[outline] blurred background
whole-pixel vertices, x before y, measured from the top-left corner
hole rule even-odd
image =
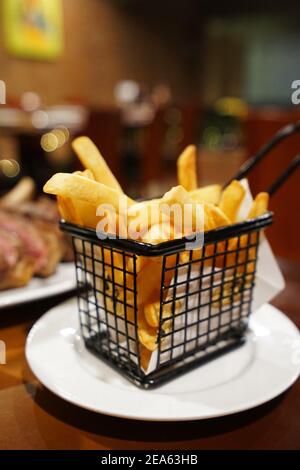
[[[238,1],[174,0],[1,0],[0,35],[0,152],[0,192],[4,193],[25,174],[34,177],[40,191],[49,176],[58,171],[72,171],[80,167],[69,145],[73,137],[82,134],[90,136],[98,146],[127,193],[134,197],[151,197],[159,195],[176,183],[176,158],[187,144],[196,143],[198,150],[198,185],[228,181],[248,157],[256,152],[282,126],[300,119],[300,107],[292,102],[292,82],[300,79],[300,28],[298,20],[300,4],[291,0]],[[300,260],[299,233],[299,174],[295,173],[284,187],[272,198],[271,208],[275,213],[276,224],[267,232],[277,255]],[[300,133],[282,143],[250,176],[253,193],[265,189],[300,150]]]

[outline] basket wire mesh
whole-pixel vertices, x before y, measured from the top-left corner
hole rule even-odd
[[[115,368],[135,384],[144,388],[154,387],[243,343],[252,301],[255,279],[257,255],[261,230],[272,222],[272,214],[268,213],[259,218],[209,232],[205,237],[203,247],[192,250],[187,250],[183,239],[152,245],[117,238],[99,240],[95,231],[64,222],[60,226],[72,235],[76,266],[78,307],[81,331],[86,347]],[[144,296],[157,300],[144,304],[140,298]],[[146,277],[141,265],[147,266],[151,279]],[[151,296],[147,294],[148,285],[152,286]]]

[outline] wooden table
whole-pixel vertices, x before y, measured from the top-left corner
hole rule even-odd
[[[249,411],[226,417],[198,422],[174,423],[146,423],[114,418],[90,412],[76,407],[57,397],[40,384],[30,371],[24,356],[24,347],[26,336],[31,326],[40,315],[67,297],[61,296],[57,298],[0,311],[0,338],[7,343],[7,365],[0,365],[0,449],[117,449],[121,450],[156,449],[300,449],[300,380],[285,393],[268,403]],[[300,264],[281,260],[281,264],[287,283],[285,291],[275,300],[274,305],[283,310],[299,327],[300,323],[299,309],[300,275]]]

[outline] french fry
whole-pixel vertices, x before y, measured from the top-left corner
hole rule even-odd
[[[257,195],[252,203],[248,216],[248,220],[259,216],[262,215],[267,212],[268,208],[269,200],[269,194],[265,192],[262,192]]]
[[[246,272],[251,275],[254,272],[256,255],[256,247],[250,247],[247,254],[246,248],[248,244],[255,245],[257,240],[256,241],[257,233],[253,233],[251,234],[246,234],[241,236],[239,242],[237,237],[231,238],[228,243],[228,247],[229,253],[226,258],[225,262],[227,267],[234,266],[235,264],[239,264],[238,271],[240,273]],[[252,204],[247,218],[250,219],[257,217],[263,214],[268,210],[269,194],[265,192],[260,192],[255,198]]]
[[[44,192],[55,195],[82,201],[86,202],[95,207],[97,207],[101,204],[109,205],[113,207],[116,212],[119,212],[120,204],[120,197],[124,198],[124,203],[128,207],[134,202],[124,194],[122,195],[116,190],[103,184],[79,175],[66,173],[57,173],[50,178],[44,187]]]
[[[71,198],[59,196],[57,196],[57,203],[60,214],[63,220],[76,224],[82,224],[82,221],[74,206],[73,202]]]
[[[77,200],[75,205],[71,198],[61,196],[57,196],[57,202],[59,211],[63,219],[70,222],[77,224],[84,225],[91,227],[95,227],[97,222],[96,215],[96,209],[88,203]],[[83,171],[79,171],[73,172],[73,174],[85,177],[92,180],[96,180],[95,179],[91,170],[85,170]],[[84,217],[81,216],[84,215]]]
[[[154,352],[157,347],[157,342],[158,328],[149,326],[147,322],[146,321],[143,310],[141,308],[138,314],[138,337],[141,344],[148,350]]]
[[[184,187],[188,191],[195,190],[197,187],[197,180],[196,161],[197,151],[195,145],[190,145],[182,152],[177,161],[177,165],[178,183]]]
[[[172,205],[177,203],[181,206],[182,206],[186,203],[191,203],[192,201],[188,192],[182,185],[179,185],[172,188],[164,194],[162,198],[159,201],[159,205],[165,204]]]
[[[210,221],[212,228],[216,228],[226,226],[231,224],[231,222],[227,215],[218,207],[213,204],[205,202],[204,204],[205,212],[213,221],[214,222]]]
[[[217,184],[212,184],[214,185],[209,185],[204,187],[195,189],[191,191],[189,193],[192,200],[196,202],[206,202],[217,205],[219,203],[221,195],[221,185]]]
[[[158,301],[153,303],[145,305],[144,309],[144,313],[147,323],[152,327],[159,327],[160,311],[160,302]],[[162,320],[164,320],[163,325],[164,330],[169,330],[171,318],[173,311],[173,303],[171,302],[163,305],[162,312]],[[176,316],[182,305],[181,300],[175,301],[174,312]]]
[[[129,237],[134,237],[142,240],[144,236],[150,228],[152,224],[158,223],[164,219],[163,214],[161,214],[159,207],[159,199],[152,199],[154,200],[145,201],[132,204],[129,208],[127,212],[127,224]]]
[[[223,190],[219,204],[219,207],[223,212],[230,220],[233,224],[236,220],[237,213],[245,194],[245,189],[238,180],[234,180]]]
[[[95,145],[87,136],[82,136],[77,138],[72,142],[72,146],[78,157],[82,163],[84,167],[92,171],[94,176],[97,181],[110,187],[116,191],[120,194],[123,194],[123,190],[117,180],[112,173],[97,147]]]
[[[144,370],[147,370],[151,357],[152,352],[146,348],[141,344],[140,345],[140,361],[141,365]]]
[[[154,258],[153,256],[148,263],[144,265],[144,266],[138,274],[136,283],[137,289],[137,301],[138,305],[144,304],[160,297],[160,289],[162,274],[162,258],[160,257]]]
[[[139,311],[138,318],[138,335],[141,342],[148,350],[153,351],[157,348],[157,340],[159,323],[160,311],[160,302],[154,302],[145,306],[144,309]],[[176,300],[174,307],[171,302],[167,304],[164,304],[162,311],[162,329],[166,332],[170,331],[170,326],[172,321],[173,307],[174,309],[174,316],[181,310],[182,304],[180,300]]]
[[[164,223],[152,225],[142,238],[142,241],[146,243],[155,244],[155,245],[161,243],[165,242],[174,238],[174,232],[172,226],[168,223],[164,222]]]
[[[89,169],[87,169],[83,171],[76,171],[72,173],[76,175],[82,176],[95,181],[95,178],[93,172]]]

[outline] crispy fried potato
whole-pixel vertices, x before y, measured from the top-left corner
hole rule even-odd
[[[157,347],[157,342],[158,328],[156,327],[154,328],[148,325],[145,318],[143,310],[141,309],[138,314],[138,337],[141,344],[148,350],[154,352]]]
[[[182,185],[179,185],[172,188],[164,194],[162,198],[159,201],[159,205],[166,204],[170,205],[178,203],[181,207],[182,206],[186,203],[191,203],[192,201],[188,192]]]
[[[145,201],[132,204],[129,208],[127,212],[127,222],[128,232],[129,238],[141,239],[142,240],[144,236],[151,227],[153,225],[159,223],[164,220],[168,222],[160,210],[159,205],[160,204],[159,199],[152,199],[154,200]]]
[[[95,178],[93,172],[89,169],[87,169],[83,171],[76,171],[72,173],[76,175],[82,176],[95,181]]]
[[[95,228],[97,222],[96,213],[96,209],[88,203],[76,200],[76,204],[71,200],[73,199],[61,196],[57,196],[57,202],[59,211],[61,215],[64,220],[77,224],[84,225]],[[92,171],[87,169],[88,170],[73,172],[73,175],[77,175],[85,177],[92,180],[95,180]],[[84,215],[84,217],[81,216]]]
[[[213,219],[203,203],[197,203],[192,200],[189,194],[184,187],[179,185],[179,186],[174,187],[163,196],[160,201],[160,210],[164,212],[169,218],[174,227],[174,237],[177,238],[190,235],[195,232],[208,231],[215,227]]]
[[[177,165],[178,183],[184,187],[188,191],[195,190],[197,187],[197,176],[196,163],[197,151],[195,145],[190,145],[182,152],[177,161]]]
[[[58,209],[63,220],[76,224],[82,225],[82,221],[80,216],[77,212],[72,200],[71,199],[67,197],[57,196],[57,201]]]
[[[138,274],[136,283],[137,285],[137,301],[138,305],[144,304],[156,298],[157,300],[160,296],[160,290],[162,274],[162,260],[161,256],[156,258],[151,258],[149,262],[146,264],[144,266]]]
[[[229,218],[231,222],[235,222],[238,210],[243,199],[245,194],[245,189],[238,180],[234,180],[223,190],[219,204],[219,207],[228,218]]]
[[[145,318],[148,324],[152,327],[158,327],[160,318],[160,302],[158,301],[150,304],[145,305],[144,312]],[[173,303],[171,302],[163,305],[162,312],[162,320],[164,320],[163,327],[164,330],[169,330],[171,318],[173,311]],[[181,308],[182,304],[180,300],[175,301],[174,311],[175,315],[178,313]]]
[[[266,213],[268,209],[269,199],[269,194],[265,192],[260,192],[255,198],[251,206],[248,216],[249,219],[257,217]]]
[[[124,198],[123,200],[127,205],[128,208],[134,202],[124,194],[120,195],[120,193],[114,189],[96,181],[94,181],[85,177],[78,175],[66,173],[57,173],[50,178],[43,188],[45,193],[52,194],[86,202],[95,207],[97,207],[101,204],[110,205],[118,212],[120,207],[120,198]]]
[[[141,344],[140,345],[140,363],[143,369],[146,371],[148,368],[151,357],[152,352],[150,351]]]
[[[208,202],[204,203],[205,213],[209,213],[209,217],[211,217],[213,221],[214,222],[210,221],[211,227],[212,225],[214,229],[215,228],[226,226],[231,224],[231,222],[227,215],[218,207],[213,204],[207,203]]]
[[[146,243],[154,244],[154,245],[165,242],[174,238],[174,232],[172,226],[168,223],[164,222],[164,223],[152,225],[151,227],[145,234],[142,238],[142,241]]]
[[[92,141],[86,136],[76,138],[72,143],[72,146],[78,157],[82,163],[84,167],[92,171],[94,176],[97,181],[107,186],[112,188],[119,193],[123,195],[123,191],[117,180],[112,173],[107,164],[105,160],[102,156],[98,149]]]
[[[214,184],[193,190],[189,193],[192,200],[196,202],[206,202],[211,203],[216,205],[219,203],[221,195],[221,185],[217,184]]]

